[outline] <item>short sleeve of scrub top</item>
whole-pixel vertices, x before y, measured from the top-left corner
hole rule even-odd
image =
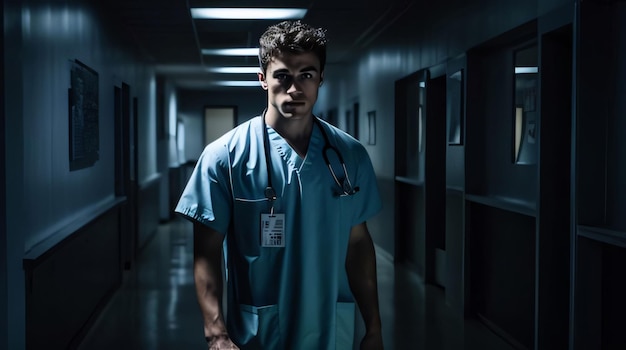
[[[232,202],[232,196],[230,190],[230,170],[227,146],[219,139],[206,147],[200,157],[174,211],[181,214],[188,218],[203,224],[225,235],[230,221]]]
[[[356,155],[359,166],[356,170],[356,179],[354,185],[359,187],[360,196],[359,200],[355,202],[356,206],[353,208],[352,215],[353,215],[351,227],[364,222],[379,212],[382,206],[377,183],[374,170],[369,157],[365,149],[360,145],[355,150]]]

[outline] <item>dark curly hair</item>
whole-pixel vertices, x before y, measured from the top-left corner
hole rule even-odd
[[[320,62],[320,70],[323,72],[326,60],[326,30],[319,28],[315,28],[299,21],[284,21],[269,27],[262,35],[259,40],[260,45],[259,52],[259,59],[262,72],[265,73],[269,63],[273,57],[277,57],[284,53],[301,53],[312,52],[317,56]]]

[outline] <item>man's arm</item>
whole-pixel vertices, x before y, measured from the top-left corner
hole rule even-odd
[[[204,330],[205,336],[209,341],[209,349],[239,349],[229,340],[221,306],[223,281],[222,270],[222,264],[223,254],[222,247],[224,236],[220,233],[199,223],[194,223],[194,258],[193,271],[197,297],[204,321]]]
[[[358,305],[364,320],[366,329],[366,334],[361,344],[361,349],[383,349],[377,285],[376,260],[375,252],[373,243],[365,222],[356,225],[351,229],[346,260],[346,270],[350,287]]]

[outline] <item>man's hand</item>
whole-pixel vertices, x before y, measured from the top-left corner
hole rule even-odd
[[[382,336],[380,332],[368,332],[364,337],[361,342],[360,346],[360,350],[383,350],[383,345]]]
[[[228,336],[219,336],[221,337],[216,337],[211,340],[208,345],[209,349],[210,350],[239,350],[239,346],[238,348],[231,340]]]

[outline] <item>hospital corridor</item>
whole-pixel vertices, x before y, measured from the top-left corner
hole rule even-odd
[[[0,350],[140,350],[207,349],[207,343],[236,343],[262,350],[358,350],[359,343],[391,350],[626,350],[626,127],[626,1],[620,0],[270,0],[3,0],[2,13],[0,108],[0,295]],[[223,312],[231,319],[204,330],[203,313],[214,315],[218,301],[213,283],[221,247],[230,273]],[[200,300],[194,282],[194,220],[200,223],[196,247]],[[363,316],[355,306],[357,299],[366,307]],[[377,285],[379,325],[373,287]]]
[[[180,218],[170,223],[160,225],[155,235],[139,255],[137,268],[125,278],[124,283],[79,346],[78,350],[133,349],[202,349],[206,347],[202,331],[202,319],[196,300],[192,271],[192,225]],[[465,320],[455,315],[446,304],[440,288],[425,285],[417,275],[401,267],[394,267],[388,257],[377,256],[381,315],[386,349],[465,349],[506,350],[515,348],[476,321]],[[363,331],[362,324],[357,324],[356,338],[361,338]]]

